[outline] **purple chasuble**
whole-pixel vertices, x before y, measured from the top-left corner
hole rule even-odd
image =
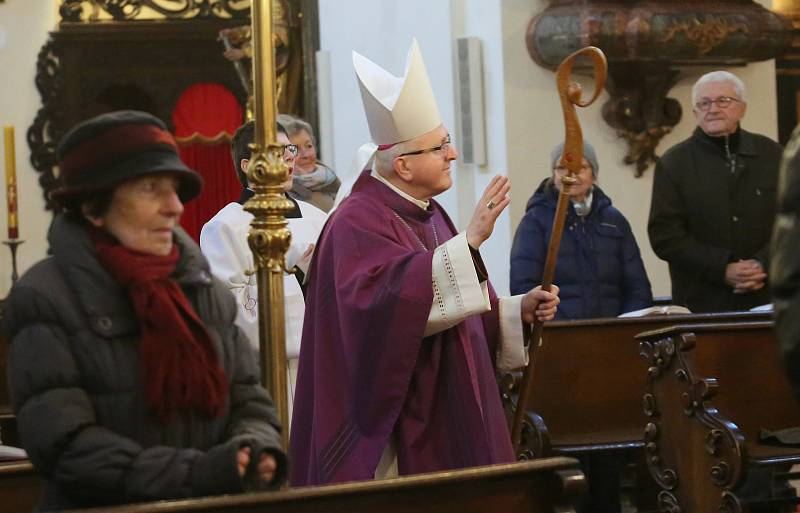
[[[311,266],[290,441],[291,483],[296,486],[371,479],[391,434],[395,435],[399,472],[403,475],[515,461],[494,372],[494,357],[499,336],[498,299],[490,286],[491,312],[470,317],[451,329],[427,337],[423,336],[434,297],[432,285],[432,260],[435,247],[457,235],[451,221],[435,200],[427,211],[403,198],[364,171],[355,184],[350,195],[333,214],[320,237]]]

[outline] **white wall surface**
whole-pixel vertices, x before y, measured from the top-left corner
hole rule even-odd
[[[460,165],[458,174],[459,214],[457,225],[463,230],[467,225],[477,202],[493,176],[498,174],[510,176],[508,155],[505,142],[507,138],[506,105],[504,94],[504,77],[506,72],[504,58],[504,37],[502,31],[502,16],[505,0],[452,0],[453,37],[478,37],[482,43],[482,56],[487,162],[485,166]],[[509,289],[509,265],[508,258],[513,234],[509,208],[498,218],[492,236],[480,249],[487,266],[492,283],[499,294],[507,296]],[[516,189],[511,190],[512,201],[519,201]]]
[[[411,39],[415,36],[419,42],[443,121],[455,138],[456,132],[455,37],[474,36],[482,38],[488,139],[488,166],[478,167],[458,164],[453,167],[454,186],[438,198],[460,229],[466,227],[477,199],[493,174],[506,174],[505,133],[503,83],[502,35],[500,31],[501,0],[380,0],[320,0],[320,28],[321,50],[330,52],[333,95],[335,166],[340,173],[347,174],[352,155],[361,144],[370,139],[358,88],[352,67],[351,53],[354,49],[398,76],[403,73],[406,55]],[[481,249],[494,284],[501,294],[508,291],[508,251],[511,233],[508,213],[504,213],[497,224],[495,234]]]
[[[30,153],[25,135],[42,103],[34,82],[37,54],[47,38],[47,33],[55,27],[56,17],[54,2],[50,0],[23,1],[8,1],[0,5],[0,126],[13,125],[15,129],[16,166],[18,187],[19,223],[20,238],[26,241],[18,249],[18,267],[20,274],[34,263],[45,256],[47,248],[46,232],[50,222],[50,215],[44,211],[44,200],[38,182],[38,174],[30,165]],[[10,288],[11,258],[7,246],[0,246],[0,297],[4,297]],[[0,174],[3,178],[0,196],[0,240],[5,240],[7,232],[7,213],[5,187],[5,168]],[[0,157],[0,163],[4,163],[4,157]],[[0,145],[0,154],[5,151]]]
[[[371,140],[352,63],[352,52],[356,51],[398,76],[403,75],[407,53],[414,36],[418,40],[434,91],[439,101],[439,111],[446,126],[454,126],[453,77],[451,67],[451,39],[449,27],[449,3],[444,1],[408,0],[399,1],[349,0],[319,0],[320,49],[330,53],[331,71],[333,132],[335,152],[334,170],[345,176],[351,174],[350,163],[358,147]],[[439,199],[451,213],[455,207],[454,191],[449,191]]]

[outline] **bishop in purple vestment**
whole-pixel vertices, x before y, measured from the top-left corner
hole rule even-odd
[[[432,198],[451,187],[450,164],[458,155],[435,108],[419,50],[413,43],[405,83],[386,81],[401,87],[391,100],[381,96],[380,69],[362,57],[355,62],[373,139],[379,144],[372,168],[364,170],[323,230],[311,265],[290,444],[291,481],[294,486],[371,479],[392,466],[402,475],[514,461],[514,456],[495,378],[495,367],[514,368],[526,364],[526,350],[522,342],[522,321],[553,318],[559,298],[538,288],[514,298],[498,298],[492,288],[478,250],[491,233],[497,217],[509,203],[509,183],[506,177],[495,177],[485,191],[466,230],[459,233],[441,206]]]

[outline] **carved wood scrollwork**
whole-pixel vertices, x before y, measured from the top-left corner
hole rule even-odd
[[[161,15],[168,19],[215,18],[248,18],[250,13],[250,0],[94,0],[90,2],[85,0],[64,0],[59,10],[63,22],[78,22],[97,19],[101,10],[112,17],[116,21],[123,21],[137,19],[145,8]]]
[[[655,395],[648,390],[643,399],[645,415],[652,420],[645,426],[645,447],[647,464],[655,481],[665,490],[673,490],[678,483],[678,475],[672,468],[663,468],[663,461],[659,451],[659,425],[655,421],[658,417],[658,409]],[[669,369],[675,354],[675,345],[670,337],[660,340],[641,342],[640,347],[640,354],[648,360],[648,382],[658,378]],[[659,504],[662,499],[659,495]]]
[[[668,368],[675,353],[675,348],[672,339],[668,338],[651,342],[647,341],[640,343],[640,355],[649,361],[648,374],[648,378],[655,378],[659,376],[664,369]],[[649,400],[654,402],[654,397],[650,395]],[[644,399],[648,399],[647,393]]]
[[[658,497],[660,512],[681,513],[681,472],[694,477],[697,469],[690,466],[689,460],[702,461],[710,483],[721,492],[713,509],[733,513],[742,512],[741,503],[732,491],[743,479],[744,438],[737,427],[723,418],[709,403],[717,392],[717,381],[712,378],[701,379],[695,376],[686,355],[695,348],[695,337],[691,333],[643,340],[640,344],[640,353],[648,362],[647,381],[643,404],[648,420],[644,433],[647,462],[652,476],[663,490]],[[703,445],[691,446],[692,440],[703,440]],[[686,486],[703,486],[696,482]],[[692,454],[691,458],[682,457],[688,453]]]
[[[39,182],[44,193],[46,209],[53,209],[53,204],[46,192],[52,189],[56,181],[54,170],[56,163],[56,143],[64,134],[60,127],[64,124],[55,122],[63,117],[60,100],[64,89],[64,79],[55,47],[52,41],[48,41],[40,50],[37,60],[35,83],[42,99],[42,105],[27,132],[27,140],[31,153],[30,161],[33,167],[40,173]]]
[[[651,417],[657,414],[655,399],[653,395],[648,393],[644,395],[643,400],[643,409],[647,417]]]
[[[672,490],[678,485],[678,475],[673,469],[661,467],[663,462],[659,452],[659,446],[658,442],[659,434],[659,429],[657,424],[653,422],[649,422],[646,426],[645,431],[645,448],[647,464],[655,481],[665,490]]]
[[[682,510],[678,501],[677,497],[672,493],[665,491],[661,491],[658,496],[658,507],[660,512],[665,513],[682,513]]]
[[[523,421],[520,451],[518,455],[518,460],[530,460],[547,456],[551,454],[551,449],[549,436],[547,427],[542,417],[531,411],[527,411]]]
[[[728,491],[722,492],[722,497],[718,512],[719,513],[743,513],[747,510],[742,502],[735,494]]]
[[[42,104],[27,133],[27,141],[31,151],[31,165],[38,173],[47,209],[55,211],[57,206],[46,196],[56,183],[57,175],[56,146],[69,128],[91,116],[111,110],[132,109],[150,112],[170,125],[173,110],[183,92],[194,83],[209,82],[220,84],[235,94],[242,105],[246,102],[246,94],[226,59],[222,55],[216,37],[220,29],[236,22],[221,20],[198,20],[188,21],[141,21],[122,23],[75,23],[63,25],[50,34],[50,38],[40,52],[37,63],[36,82]]]
[[[551,455],[552,451],[548,429],[542,417],[532,411],[527,411],[523,419],[520,446],[517,456],[518,460],[530,460]],[[518,394],[521,378],[520,373],[505,373],[499,381],[502,402],[509,426],[516,410]]]
[[[649,166],[657,162],[656,148],[660,140],[671,131],[680,120],[682,115],[682,107],[678,101],[668,96],[670,89],[678,82],[679,72],[662,63],[616,64],[612,62],[609,66],[609,79],[606,84],[610,95],[602,110],[603,119],[627,142],[627,153],[624,158],[625,164],[635,165],[635,176],[640,177]]]

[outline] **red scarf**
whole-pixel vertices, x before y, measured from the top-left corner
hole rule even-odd
[[[121,285],[128,288],[141,330],[140,350],[141,370],[146,402],[151,411],[162,421],[168,421],[176,411],[193,410],[212,418],[222,415],[228,394],[228,382],[204,325],[178,284],[170,278],[175,269],[180,254],[175,244],[168,256],[146,254],[125,248],[104,230],[91,230],[99,262]]]

